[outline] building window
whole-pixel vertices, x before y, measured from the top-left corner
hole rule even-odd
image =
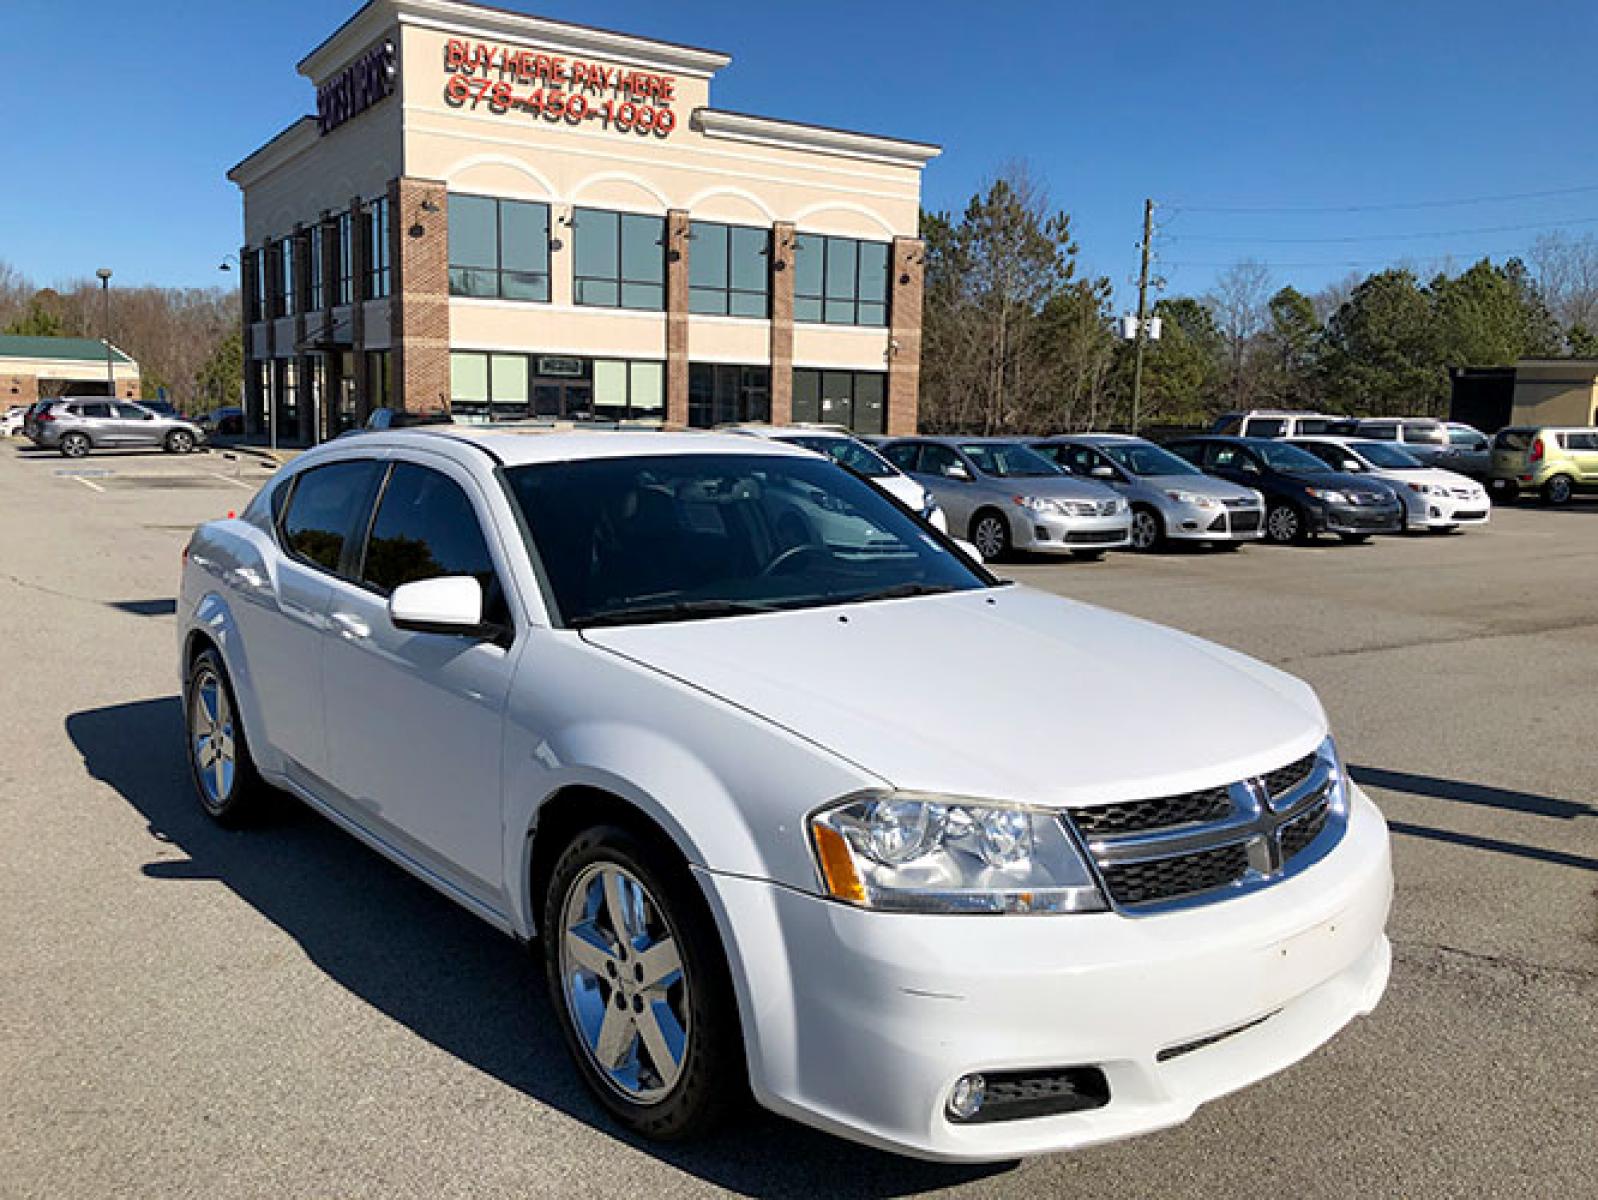
[[[269,283],[269,256],[265,246],[252,251],[247,252],[251,268],[251,284],[247,298],[248,318],[252,323],[267,319],[269,311],[268,293]]]
[[[793,420],[799,422],[837,425],[858,433],[881,434],[886,430],[885,396],[886,392],[886,377],[883,373],[804,369],[795,369],[793,379]]]
[[[766,367],[723,364],[691,363],[689,370],[689,425],[698,428],[707,428],[730,423],[769,422],[771,413],[770,369]]]
[[[367,206],[363,222],[365,237],[365,256],[367,268],[366,297],[372,299],[387,297],[391,292],[390,212],[387,196],[375,199]]]
[[[326,301],[324,285],[324,228],[319,224],[312,227],[308,233],[308,285],[307,290],[308,310],[315,311],[323,309]]]
[[[580,305],[659,311],[665,310],[664,218],[581,208],[575,210],[573,222],[574,252],[574,299]]]
[[[888,244],[838,237],[800,234],[796,240],[794,320],[819,323],[882,327],[887,325]]]
[[[334,221],[334,305],[347,305],[353,303],[354,289],[353,230],[350,212],[346,211],[338,214]]]
[[[549,241],[550,213],[548,204],[466,195],[450,195],[448,203],[449,278],[451,295],[546,302],[550,299],[549,265],[550,251]]]
[[[690,287],[689,306],[692,313],[767,319],[769,315],[769,273],[771,234],[770,230],[695,221],[690,223],[689,280]]]
[[[283,307],[283,315],[293,315],[300,311],[300,299],[297,287],[297,277],[295,255],[297,241],[295,237],[291,236],[279,242],[279,253],[281,261],[281,276]]]
[[[575,356],[508,354],[458,350],[451,355],[451,407],[454,417],[465,422],[511,420],[529,417],[573,421],[660,420],[664,414],[664,364],[660,362],[586,358]]]

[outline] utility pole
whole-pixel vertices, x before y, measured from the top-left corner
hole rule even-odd
[[[1133,434],[1138,433],[1144,351],[1148,316],[1147,299],[1153,227],[1154,201],[1146,198],[1144,208],[1141,259],[1138,288],[1137,324],[1135,334],[1134,374],[1133,383],[1131,429]]]
[[[110,337],[110,316],[109,283],[113,273],[109,268],[101,267],[95,272],[102,285],[103,303],[102,307],[103,337],[106,352],[107,392],[109,396],[115,397],[116,391],[114,380],[113,352]]]

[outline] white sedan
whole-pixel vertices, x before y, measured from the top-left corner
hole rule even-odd
[[[189,765],[201,807],[218,823],[244,824],[285,791],[514,939],[538,942],[551,1006],[581,1076],[613,1118],[642,1136],[682,1139],[737,1113],[745,1099],[847,1137],[928,1159],[990,1161],[1079,1147],[1175,1125],[1204,1103],[1293,1064],[1379,1002],[1389,975],[1390,844],[1382,815],[1347,776],[1314,693],[1295,678],[1190,636],[995,579],[958,546],[831,461],[775,441],[703,434],[486,432],[439,427],[343,438],[300,456],[236,517],[200,526],[187,546],[177,617]],[[869,556],[827,540],[838,516],[874,529]],[[1310,1125],[1321,1112],[1277,1114]]]
[[[1468,525],[1481,525],[1489,522],[1491,505],[1486,489],[1465,475],[1435,467],[1428,467],[1404,449],[1392,443],[1357,437],[1316,436],[1291,439],[1291,443],[1322,459],[1337,470],[1366,475],[1391,485],[1404,503],[1404,528],[1445,531]]]

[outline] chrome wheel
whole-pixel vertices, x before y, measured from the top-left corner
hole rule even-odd
[[[564,1000],[581,1045],[603,1079],[623,1098],[647,1105],[666,1098],[681,1077],[691,1032],[688,985],[674,933],[658,903],[635,875],[614,862],[597,862],[585,868],[567,892],[560,928],[559,964]]]
[[[1007,539],[1007,532],[1001,518],[991,515],[983,517],[974,524],[971,534],[971,540],[986,562],[997,558],[1004,552]]]
[[[1267,517],[1267,531],[1273,540],[1279,542],[1291,542],[1297,540],[1301,531],[1301,520],[1296,510],[1286,505],[1272,507]]]
[[[64,457],[74,458],[86,456],[90,450],[90,443],[88,437],[82,434],[73,433],[63,436],[60,445],[60,450]]]
[[[1565,504],[1571,499],[1573,492],[1572,480],[1567,476],[1557,475],[1552,478],[1546,486],[1547,499],[1554,504]]]
[[[1153,513],[1139,508],[1133,514],[1131,529],[1131,540],[1133,548],[1140,551],[1152,549],[1159,540],[1159,524]]]
[[[232,796],[237,769],[237,749],[234,718],[225,688],[216,673],[208,667],[202,667],[196,675],[191,686],[189,721],[191,755],[196,779],[207,807],[221,809]]]
[[[186,454],[192,451],[194,444],[193,436],[186,431],[180,430],[171,433],[167,440],[167,447],[170,452],[181,454]]]

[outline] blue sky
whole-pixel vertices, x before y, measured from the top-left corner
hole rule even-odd
[[[1245,256],[1271,264],[1274,281],[1307,288],[1396,259],[1422,266],[1519,251],[1550,226],[1598,234],[1598,131],[1590,85],[1598,6],[1572,3],[1225,3],[868,3],[822,0],[803,4],[500,1],[545,15],[722,49],[735,57],[713,86],[717,106],[938,142],[946,148],[924,176],[927,207],[957,209],[1006,160],[1026,159],[1073,220],[1085,271],[1109,276],[1124,296],[1133,273],[1142,198],[1160,204],[1159,269],[1175,292],[1202,292],[1220,268]],[[11,177],[0,193],[0,256],[44,284],[113,266],[121,282],[202,285],[229,281],[215,266],[240,240],[240,202],[224,171],[314,103],[293,63],[355,10],[356,0],[149,0],[5,0],[0,5],[0,140]],[[1564,194],[1458,205],[1451,201],[1548,191]],[[1378,211],[1214,212],[1213,208],[1351,209]]]

